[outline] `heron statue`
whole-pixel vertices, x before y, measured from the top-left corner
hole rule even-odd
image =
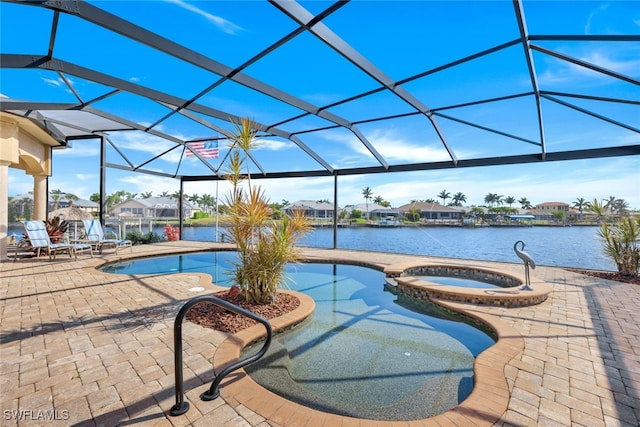
[[[520,289],[527,290],[531,290],[530,282],[529,267],[535,270],[535,263],[531,256],[526,252],[524,251],[525,243],[520,240],[515,243],[513,248],[517,256],[524,262],[525,268],[525,285]],[[518,247],[520,244],[520,248]]]

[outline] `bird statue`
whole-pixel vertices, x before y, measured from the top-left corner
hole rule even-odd
[[[524,251],[525,243],[519,239],[514,245],[514,250],[517,256],[524,262],[525,268],[525,285],[520,289],[527,290],[531,290],[530,282],[529,267],[535,270],[535,263],[531,256],[526,252]],[[522,247],[518,248],[518,246],[520,243]]]

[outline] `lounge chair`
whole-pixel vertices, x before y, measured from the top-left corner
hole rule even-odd
[[[18,258],[18,251],[29,248],[35,252],[36,257],[40,255],[45,250],[48,254],[50,260],[54,259],[58,253],[68,253],[70,257],[74,257],[77,261],[77,253],[89,250],[93,257],[93,253],[90,245],[86,244],[58,243],[52,243],[46,229],[45,222],[37,220],[22,221],[24,226],[27,238],[22,240],[16,247],[16,254],[14,261]]]
[[[106,239],[101,223],[95,219],[90,220],[83,220],[83,224],[85,229],[87,242],[98,249],[98,251],[101,255],[104,247],[114,247],[117,254],[119,249],[129,247],[132,252],[132,243],[130,240],[112,239]]]

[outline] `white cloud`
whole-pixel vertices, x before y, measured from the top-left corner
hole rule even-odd
[[[428,143],[418,144],[407,141],[397,134],[392,130],[385,130],[379,129],[369,135],[369,139],[378,152],[386,159],[392,163],[408,161],[414,163],[451,160],[445,149],[441,145]]]
[[[367,139],[379,154],[388,162],[392,164],[394,163],[407,162],[415,163],[435,161],[445,161],[450,159],[445,149],[437,144],[429,143],[423,143],[419,144],[409,141],[404,137],[399,135],[392,129],[378,129],[366,134]],[[363,158],[369,159],[373,159],[373,155],[365,145],[353,134],[348,134],[341,132],[332,132],[324,136],[333,143],[340,143],[349,150],[334,150],[340,152],[341,158],[340,167],[362,164]],[[350,152],[352,155],[346,154]]]
[[[125,132],[114,132],[109,134],[108,138],[120,149],[131,152],[146,153],[151,158],[175,146],[177,144],[141,131],[127,131]],[[183,149],[179,147],[163,155],[161,159],[175,166],[180,158]],[[178,134],[176,138],[183,139]]]
[[[600,67],[620,73],[625,74],[635,72],[640,68],[640,59],[636,58],[627,60],[623,60],[612,58],[609,52],[604,50],[599,49],[591,51],[580,59],[589,63],[596,64]],[[584,71],[584,67],[579,67]]]
[[[80,182],[85,181],[96,179],[98,176],[98,174],[90,174],[80,173],[75,175],[76,179],[80,181]]]
[[[165,191],[171,194],[172,193],[179,190],[179,181],[172,178],[168,178],[145,174],[134,173],[123,176],[116,181],[122,184],[118,188],[118,184],[114,184],[113,191],[118,191],[120,187],[131,193],[138,193],[151,192],[155,197]]]
[[[166,0],[184,9],[195,13],[203,17],[215,25],[219,29],[225,33],[233,35],[243,30],[241,27],[219,16],[211,14],[193,5],[182,0]]]
[[[585,26],[585,34],[591,34],[593,33],[592,26],[594,25],[594,21],[597,20],[598,16],[602,14],[604,12],[609,8],[609,4],[602,4],[604,5],[600,5],[593,10],[589,15]]]
[[[129,131],[127,132],[119,132],[109,134],[109,139],[120,148],[156,154],[157,154],[174,146],[176,144],[141,131]]]
[[[66,83],[60,76],[56,79],[52,79],[43,77],[40,78],[48,85],[56,88],[60,88],[64,89],[64,91],[68,93],[73,94],[72,90],[67,86],[75,87],[75,82],[70,76],[65,76],[67,81]],[[68,81],[68,86],[67,84]]]
[[[51,86],[57,87],[61,87],[65,85],[64,84],[63,80],[59,78],[57,79],[42,78],[42,80],[46,83]]]
[[[294,148],[297,146],[293,142],[275,139],[256,139],[257,145],[256,149],[259,150],[280,151]]]
[[[9,168],[8,184],[9,196],[14,197],[18,195],[25,195],[34,190],[33,179],[24,174],[24,172],[13,168]]]
[[[99,158],[100,148],[99,140],[95,140],[87,141],[72,141],[71,146],[67,148],[58,150],[54,150],[54,158],[73,158],[88,157],[97,159]]]
[[[540,84],[547,84],[552,85],[557,84],[570,83],[575,84],[577,80],[587,78],[598,81],[607,82],[611,81],[611,77],[582,66],[556,58],[547,57],[545,63],[547,68],[544,72],[540,74],[538,80]],[[640,66],[640,60],[637,55],[631,55],[627,52],[617,53],[620,56],[624,54],[630,56],[630,59],[623,59],[614,57],[616,53],[610,49],[606,50],[601,48],[596,48],[583,53],[565,53],[578,59],[586,63],[618,73],[623,74],[633,74]]]

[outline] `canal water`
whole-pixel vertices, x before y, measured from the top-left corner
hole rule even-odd
[[[488,227],[474,228],[452,227],[346,227],[337,229],[337,247],[341,249],[361,250],[480,260],[521,263],[520,259],[514,254],[513,244],[520,239],[526,243],[525,251],[530,254],[538,265],[606,270],[616,270],[615,264],[603,255],[603,246],[597,235],[598,227],[593,226],[555,227],[536,226],[532,227]],[[298,243],[302,246],[329,248],[333,247],[333,230],[329,228],[316,228]],[[183,231],[183,240],[215,241],[215,227],[185,227]],[[218,232],[225,232],[222,228]]]
[[[513,244],[520,239],[526,243],[525,251],[530,254],[538,265],[594,269],[616,271],[616,265],[603,255],[603,246],[597,235],[598,226],[479,227],[475,228],[435,226],[433,227],[339,227],[337,237],[337,248],[456,258],[520,263],[513,250]],[[333,230],[329,228],[315,228],[298,243],[302,246],[329,248],[333,247]],[[216,227],[184,227],[182,238],[186,240],[203,241],[216,241]],[[9,234],[21,235],[23,230],[19,227],[9,227]],[[152,227],[155,233],[164,235],[164,224]],[[226,230],[221,226],[218,230],[219,237]],[[142,229],[143,234],[148,232],[148,226]]]

